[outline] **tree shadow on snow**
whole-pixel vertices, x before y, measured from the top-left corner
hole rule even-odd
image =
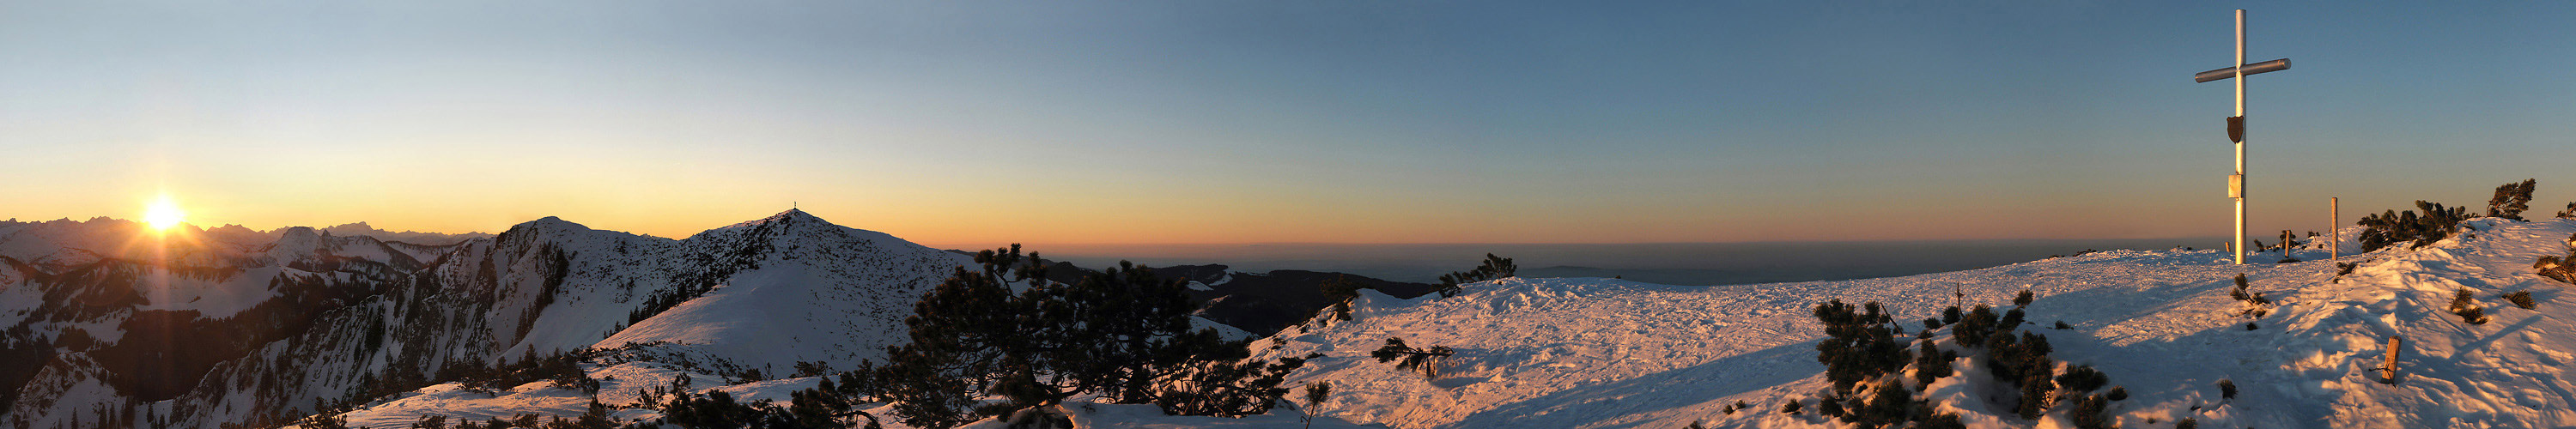
[[[2476,340],[2460,345],[2454,353],[2467,353],[2487,350],[2497,340],[2506,336],[2519,334],[2543,318],[2535,316],[2524,316],[2522,320]]]
[[[1606,383],[1575,387],[1538,397],[1505,404],[1466,416],[1441,428],[1522,427],[1570,427],[1635,414],[1687,407],[1742,393],[1769,388],[1811,377],[1822,372],[1823,368],[1815,359],[1815,341],[1810,340],[1714,360],[1697,365]],[[1597,427],[1608,428],[1631,428],[1646,425],[1649,421],[1636,421]]]
[[[2041,297],[2029,308],[2030,318],[2026,320],[2035,325],[2023,329],[2043,328],[2047,322],[2063,319],[2071,319],[2085,328],[2087,334],[2099,334],[2091,330],[2111,323],[2148,318],[2152,315],[2178,312],[2184,306],[2197,303],[2190,297],[2233,288],[2232,276],[2209,280],[2172,283],[2137,289],[2110,287],[2086,289]],[[1996,309],[1999,313],[2012,307],[2008,305]]]

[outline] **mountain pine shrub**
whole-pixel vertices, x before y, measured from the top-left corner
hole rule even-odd
[[[1932,339],[1924,338],[1917,342],[1918,350],[1916,354],[1914,377],[1918,385],[1928,385],[1938,379],[1953,375],[1954,371],[1952,363],[1959,356],[1954,352],[1940,349]]]
[[[734,428],[748,426],[759,422],[764,413],[760,406],[738,401],[730,394],[721,390],[712,390],[703,395],[697,395],[685,390],[680,390],[672,395],[661,407],[664,414],[663,422],[685,428]]]
[[[1291,390],[1279,386],[1291,372],[1302,366],[1307,359],[1291,357],[1273,361],[1243,359],[1227,360],[1202,360],[1185,364],[1190,370],[1181,372],[1155,386],[1160,390],[1150,401],[1168,414],[1236,417],[1265,413]]]
[[[2556,214],[2556,218],[2576,218],[2576,202],[2572,202],[2567,205],[2567,207],[2560,212]]]
[[[2119,401],[2127,399],[2129,395],[2124,387],[2115,386],[2106,394],[2106,398],[2113,401]]]
[[[2232,400],[2236,395],[2238,391],[2236,384],[2229,379],[2222,379],[2217,382],[2217,386],[2221,389],[2222,398],[2228,400]]]
[[[1451,297],[1463,292],[1462,285],[1502,278],[1514,277],[1517,267],[1510,258],[1504,258],[1488,253],[1484,261],[1477,267],[1468,271],[1445,274],[1440,277],[1441,282],[1436,291],[1443,297]]]
[[[1781,409],[1780,412],[1784,414],[1796,415],[1800,413],[1802,406],[1801,401],[1793,398],[1785,403]]]
[[[2233,281],[2234,287],[2231,291],[2231,298],[2240,301],[2251,301],[2251,295],[2248,291],[2250,285],[2245,274],[2240,273],[2234,277]]]
[[[1951,413],[1941,413],[1929,416],[1915,426],[1914,429],[1967,429],[1959,415]]]
[[[1818,306],[1813,314],[1825,328],[1827,337],[1817,344],[1818,360],[1827,367],[1826,376],[1833,384],[1833,392],[1845,396],[1853,395],[1855,383],[1900,370],[1913,357],[1891,331],[1892,319],[1877,302],[1868,302],[1858,308],[1837,299]]]
[[[2576,283],[2576,248],[2571,248],[2569,253],[2565,256],[2544,256],[2538,259],[2533,266],[2539,276],[2568,283]],[[2576,236],[2571,236],[2568,241],[2576,243]]]
[[[1819,360],[1828,364],[1828,379],[1836,382],[1835,387],[1819,394],[1819,411],[1859,427],[1964,428],[1956,415],[1936,413],[1929,398],[1919,398],[1902,378],[1885,376],[1910,370],[1914,386],[1923,386],[1956,374],[1953,363],[1961,353],[1940,348],[1937,340],[1925,335],[1909,350],[1901,348],[1894,353],[1870,353],[1874,339],[1894,337],[1870,329],[1894,323],[1873,303],[1855,306],[1835,300],[1819,305],[1816,316],[1827,326],[1829,338],[1819,344]],[[2075,420],[2107,419],[2107,402],[2127,398],[2125,388],[2101,396],[2087,394],[2108,384],[2108,376],[2089,366],[2071,366],[2065,375],[2057,374],[2057,362],[2049,356],[2053,349],[2047,337],[2017,329],[2025,315],[2019,306],[1999,317],[1991,306],[1980,306],[1965,312],[1952,307],[1946,312],[1960,315],[1946,326],[1960,349],[1985,355],[1980,359],[1992,380],[2004,384],[1991,389],[2015,391],[2009,404],[2014,414],[2034,421],[2061,404]],[[1874,360],[1891,354],[1901,359],[1882,373]],[[1785,413],[1795,408],[1783,405]]]
[[[976,253],[980,271],[961,267],[916,303],[914,315],[906,319],[912,343],[888,347],[884,365],[874,369],[880,398],[896,403],[893,412],[914,427],[949,427],[986,417],[1007,416],[1020,409],[1055,404],[1072,395],[1092,394],[1109,403],[1153,403],[1170,414],[1235,416],[1264,413],[1290,390],[1276,385],[1304,359],[1248,360],[1247,341],[1223,341],[1213,329],[1192,329],[1190,315],[1197,309],[1184,280],[1157,278],[1149,269],[1122,262],[1119,267],[1088,274],[1071,284],[1048,281],[1036,253],[1024,254],[1015,246]],[[1005,400],[989,404],[976,398],[997,395]]]
[[[2412,243],[2412,247],[2421,247],[2449,237],[2458,223],[2469,218],[2464,207],[2446,207],[2440,204],[2418,200],[2414,204],[2426,214],[2420,216],[2413,210],[2402,212],[2391,210],[2380,214],[2367,216],[2357,223],[2365,228],[2358,237],[2366,253],[2399,243]]]
[[[2009,383],[2020,391],[2012,409],[2025,419],[2037,419],[2053,401],[2052,395],[2057,388],[2054,378],[2055,362],[2048,356],[2052,349],[2046,337],[2024,332],[2017,338],[2009,333],[1998,333],[1989,337],[1986,347],[1990,356],[1987,367],[1996,377]]]
[[[2576,283],[2576,253],[2571,253],[2571,257],[2551,256],[2543,256],[2536,261],[2533,267],[2539,276],[2568,283]]]
[[[552,417],[543,429],[616,429],[616,425],[610,417],[609,408],[605,405],[593,399],[586,408],[584,413],[571,420],[567,420],[561,417]],[[823,426],[808,426],[802,427],[823,427]]]
[[[2109,400],[2100,395],[2079,395],[2074,402],[2074,409],[2068,414],[2077,429],[2108,429],[2113,427],[2117,419],[2107,412]]]
[[[2088,392],[2098,389],[2107,384],[2108,376],[2088,365],[2075,365],[2070,367],[2056,379],[2060,386],[2076,392]]]
[[[2234,287],[2230,293],[2231,298],[2238,300],[2244,304],[2244,308],[2240,311],[2240,315],[2258,318],[2268,315],[2268,306],[2273,303],[2260,293],[2250,291],[2250,286],[2245,275],[2240,273],[2233,279]]]
[[[1300,420],[1304,427],[1311,428],[1312,421],[1318,408],[1330,398],[1330,381],[1321,381],[1307,384],[1303,394],[1308,404],[1300,410]],[[1699,425],[1695,421],[1694,426]]]
[[[1865,401],[1857,408],[1849,410],[1850,417],[1846,421],[1854,423],[1863,428],[1874,428],[1900,425],[1910,420],[1914,415],[1915,402],[1911,391],[1900,381],[1877,384]]]
[[[1966,312],[1957,322],[1951,326],[1951,334],[1954,342],[1963,345],[1983,345],[1988,337],[1999,327],[1997,317],[1990,307],[1980,304],[1971,311]],[[1958,307],[1950,307],[1954,312]]]
[[[2483,307],[2476,303],[2472,291],[2464,288],[2457,291],[2450,305],[2450,310],[2463,318],[2463,322],[2475,325],[2482,325],[2488,321],[2488,317],[2483,314]]]
[[[1365,287],[1360,283],[1347,275],[1340,275],[1321,283],[1318,287],[1325,298],[1333,303],[1328,309],[1333,316],[1332,320],[1346,321],[1351,320],[1351,302],[1358,296],[1357,291]]]
[[[2018,307],[2027,307],[2035,298],[2033,291],[2026,289],[2019,292],[2013,300],[2013,303]]]
[[[299,427],[310,429],[349,429],[345,418],[327,413],[308,416],[296,422]]]
[[[1428,349],[1417,349],[1409,346],[1400,338],[1388,338],[1385,346],[1370,353],[1379,362],[1397,361],[1398,370],[1416,371],[1422,373],[1426,378],[1437,379],[1439,365],[1447,358],[1454,355],[1454,351],[1444,346],[1434,346]]]
[[[2504,298],[2518,307],[2525,309],[2536,309],[2536,304],[2530,296],[2529,290],[2517,291],[2503,295]]]
[[[820,361],[798,361],[793,366],[793,372],[790,378],[799,378],[817,376],[833,373],[828,362]]]
[[[2520,221],[2526,221],[2519,214],[2528,209],[2528,204],[2532,199],[2532,194],[2536,186],[2536,179],[2529,179],[2516,183],[2508,183],[2498,187],[2490,201],[2488,211],[2488,216],[2515,220]]]

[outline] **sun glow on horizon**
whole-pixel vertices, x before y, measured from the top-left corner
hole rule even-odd
[[[182,223],[185,219],[186,214],[168,195],[164,194],[159,196],[157,200],[148,204],[143,219],[152,228],[157,231],[165,231]]]

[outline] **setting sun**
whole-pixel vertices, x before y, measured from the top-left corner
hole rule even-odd
[[[155,201],[149,204],[144,215],[144,221],[156,230],[166,230],[179,224],[185,220],[186,213],[177,206],[168,195],[162,195]]]

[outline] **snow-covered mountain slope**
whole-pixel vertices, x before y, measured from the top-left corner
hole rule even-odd
[[[1284,330],[1272,341],[1257,343],[1265,356],[1323,355],[1291,378],[1292,383],[1331,381],[1337,397],[1320,409],[1328,415],[1404,428],[1531,427],[1681,427],[1700,421],[1712,427],[1841,427],[1815,414],[1816,393],[1827,388],[1815,346],[1823,333],[1810,311],[1830,299],[1888,304],[1909,333],[1955,301],[2009,307],[2012,294],[2027,289],[2038,294],[2021,329],[2050,337],[2057,360],[2097,367],[2133,396],[2108,406],[2122,428],[2168,427],[2187,417],[2204,427],[2562,427],[2576,424],[2576,322],[2562,284],[2533,275],[2534,259],[2567,253],[2576,220],[2550,219],[2527,223],[2478,218],[2463,225],[2468,232],[2422,249],[2393,248],[2343,259],[2360,265],[2338,281],[2328,261],[2232,266],[2220,252],[2117,250],[1976,270],[1880,279],[1709,287],[1657,285],[1607,279],[1506,279],[1471,285],[1461,297],[1402,299],[1363,292],[1355,320]],[[2062,409],[2032,422],[1989,403],[1997,394],[1945,379],[1932,390],[1971,427],[2071,427]],[[1417,347],[1444,346],[1457,350],[1434,379],[1367,357],[1392,336]],[[2238,315],[2248,305],[2229,296],[2239,272],[2277,306],[2259,319]],[[2374,369],[2390,335],[2405,336],[2397,384],[2379,384]],[[2449,310],[2454,292],[2468,288],[2493,321],[2470,325]],[[2538,310],[2519,309],[2498,295],[2529,290]],[[2241,386],[2243,393],[2226,400],[2215,385],[2224,379]],[[1778,412],[1788,400],[1802,400],[1809,411],[1795,416]],[[1981,376],[1971,358],[1956,364],[1965,378]],[[2298,257],[2323,260],[2327,252],[2308,250]],[[1750,409],[1724,412],[1740,400]]]
[[[886,234],[836,226],[797,210],[777,216],[704,232],[684,240],[700,256],[750,255],[751,265],[703,295],[596,342],[593,347],[614,347],[629,343],[670,342],[672,347],[729,359],[736,364],[781,374],[799,362],[818,361],[848,369],[860,361],[881,359],[884,347],[907,338],[902,319],[910,315],[915,301],[959,267],[973,263],[970,257],[914,244]]]
[[[414,389],[443,372],[632,341],[656,352],[729,367],[783,373],[799,360],[851,365],[904,336],[896,332],[912,301],[968,258],[875,233],[845,228],[794,210],[678,240],[591,229],[552,217],[524,223],[496,236],[435,247],[290,227],[271,239],[233,227],[154,234],[129,221],[0,223],[0,323],[10,324],[0,341],[0,358],[35,363],[0,368],[9,427],[213,427],[223,423],[257,425],[281,422],[337,402]]]

